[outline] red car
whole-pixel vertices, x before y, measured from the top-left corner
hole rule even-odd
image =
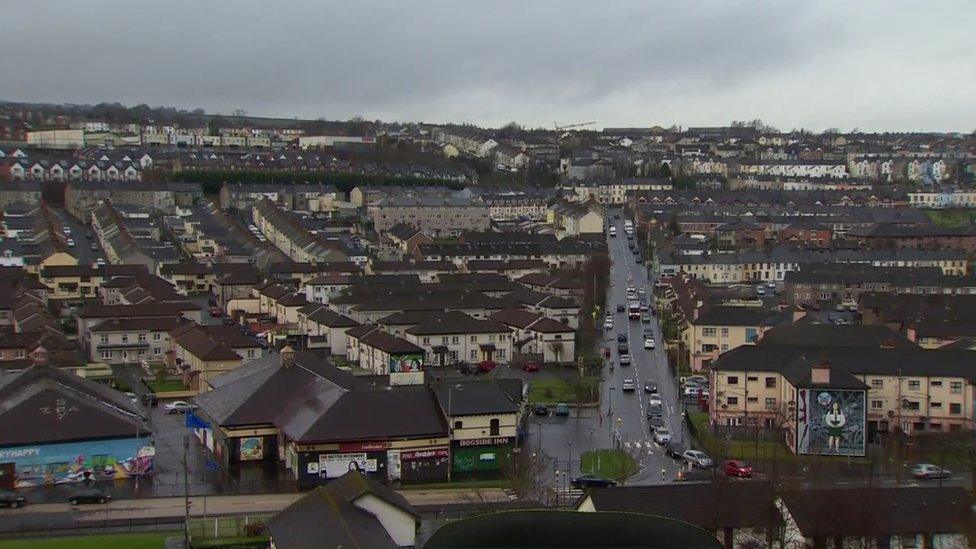
[[[527,361],[522,365],[522,370],[526,372],[537,372],[540,368],[539,364],[535,361]]]
[[[486,360],[479,363],[478,368],[479,373],[486,373],[490,372],[494,369],[496,365],[493,361]]]
[[[218,317],[222,316],[222,311],[219,307],[213,306],[211,306],[209,312],[211,317],[217,318]]]
[[[724,465],[724,472],[726,475],[743,478],[751,478],[753,471],[752,466],[741,460],[727,460]]]

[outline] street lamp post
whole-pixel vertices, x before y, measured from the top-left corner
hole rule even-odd
[[[570,475],[572,472],[573,450],[573,445],[572,441],[567,441],[569,448],[569,457],[567,465],[567,475]]]
[[[454,439],[454,422],[452,414],[452,398],[454,389],[463,390],[459,383],[448,387],[448,411],[449,435],[449,445],[453,445]],[[451,482],[451,475],[453,464],[449,463],[447,474],[447,478],[448,482]]]

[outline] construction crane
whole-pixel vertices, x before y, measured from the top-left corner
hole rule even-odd
[[[587,122],[563,126],[559,126],[558,123],[554,122],[554,127],[557,132],[570,129],[583,127],[592,125],[598,123],[595,121]]]

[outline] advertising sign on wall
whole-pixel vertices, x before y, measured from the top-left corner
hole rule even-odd
[[[408,354],[391,354],[389,362],[389,373],[400,373],[417,372],[421,371],[423,367],[424,357],[424,353],[412,353]]]
[[[52,444],[0,449],[0,463],[10,462],[14,463],[16,479],[14,485],[19,488],[77,482],[88,480],[108,480],[138,476],[152,472],[155,454],[155,448],[147,437],[125,439]]]
[[[351,470],[358,470],[365,473],[377,472],[377,459],[367,459],[367,455],[364,451],[363,453],[351,453],[319,454],[319,462],[318,473],[321,478],[337,478],[345,474]]]
[[[866,419],[865,392],[854,390],[835,390],[801,389],[798,393],[797,418],[797,454],[860,456],[865,455],[865,431]]]
[[[246,437],[240,439],[240,444],[239,457],[240,461],[248,461],[261,460],[264,456],[264,441],[263,437]]]

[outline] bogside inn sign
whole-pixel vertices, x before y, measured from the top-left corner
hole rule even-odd
[[[487,437],[489,438],[467,439],[458,440],[457,442],[460,447],[480,446],[497,445],[504,445],[509,444],[513,441],[513,437]]]

